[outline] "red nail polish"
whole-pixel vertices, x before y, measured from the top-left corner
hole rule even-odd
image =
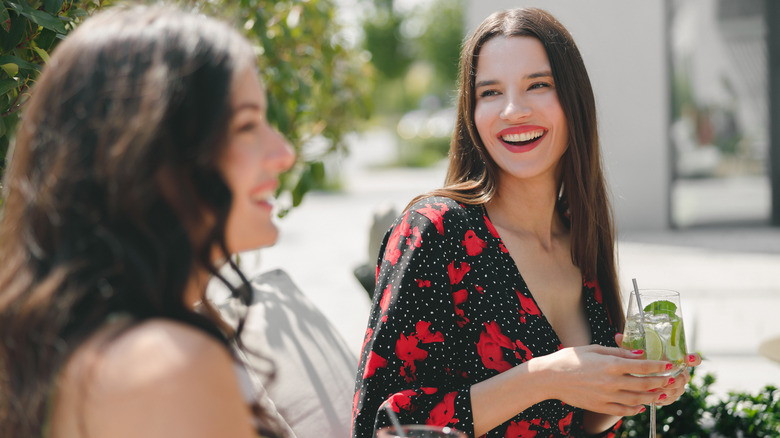
[[[640,355],[644,353],[644,350],[640,349],[636,349],[638,350],[632,350],[631,353],[635,354]]]
[[[654,392],[658,391],[658,388],[653,389],[649,390],[649,392]]]
[[[674,378],[670,378],[667,384],[667,385],[671,385],[675,383],[675,379]]]
[[[646,409],[643,405],[638,413],[642,413],[646,411]]]
[[[688,362],[691,363],[695,362],[696,360],[696,355],[692,354],[688,355]]]
[[[668,371],[672,369],[673,368],[673,364],[669,363],[667,363],[665,367],[665,370]]]
[[[658,401],[662,401],[666,399],[667,397],[667,395],[666,394],[662,394],[659,398]]]

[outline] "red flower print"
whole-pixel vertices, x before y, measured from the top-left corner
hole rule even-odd
[[[402,365],[401,373],[406,379],[409,382],[416,380],[415,371],[416,373],[416,368],[415,361],[423,360],[428,356],[428,352],[417,347],[419,340],[414,336],[409,336],[408,339],[405,335],[401,334],[396,344],[395,352],[398,358],[405,362],[403,366]]]
[[[484,288],[478,285],[475,285],[475,288],[481,295],[484,294]]]
[[[500,250],[505,253],[509,253],[508,249],[507,249],[503,243],[500,243],[499,246]]]
[[[431,287],[431,283],[430,280],[424,280],[419,279],[415,280],[419,288],[427,287]]]
[[[530,429],[531,422],[525,421],[524,419],[519,422],[512,421],[508,427],[505,434],[505,438],[533,438],[537,436],[537,432]]]
[[[412,237],[408,239],[407,240],[407,245],[409,246],[413,246],[420,249],[422,241],[422,237],[418,227],[415,227],[412,231]]]
[[[544,425],[541,424],[541,418],[538,418],[531,420],[531,424],[532,424],[548,429],[550,428],[550,425],[548,421],[545,421]]]
[[[466,273],[470,272],[470,266],[468,263],[464,262],[461,263],[460,268],[455,268],[453,261],[447,267],[451,286],[452,285],[457,284],[461,282]]]
[[[420,389],[423,393],[428,395],[436,393],[438,390],[437,388],[431,387],[421,387]]]
[[[382,313],[386,312],[389,306],[390,300],[392,295],[391,286],[392,285],[388,285],[383,292],[382,299],[381,297],[380,303],[380,307],[382,311]]]
[[[393,394],[389,397],[385,403],[388,403],[395,413],[400,413],[401,409],[408,410],[406,411],[412,410],[411,398],[418,394],[413,390],[403,390],[403,391]]]
[[[452,294],[454,303],[455,311],[457,318],[457,323],[459,327],[462,327],[469,322],[469,319],[465,317],[464,311],[457,306],[467,301],[468,293],[466,289],[461,290],[457,291]]]
[[[485,324],[487,334],[498,344],[502,347],[510,349],[514,349],[514,345],[512,341],[506,336],[502,333],[500,327],[497,322],[492,321]]]
[[[499,238],[500,237],[497,231],[492,223],[489,218],[485,215],[483,215],[485,222],[486,225],[490,234],[495,238]]]
[[[568,430],[572,420],[574,412],[572,411],[565,417],[559,421],[559,428],[560,432],[566,434]]]
[[[357,391],[356,391],[354,396],[353,398],[352,419],[352,423],[354,426],[354,421],[357,416],[358,412],[358,403],[360,394],[360,390],[359,390]]]
[[[365,368],[363,376],[364,379],[372,377],[375,373],[377,368],[383,368],[387,366],[387,360],[376,354],[375,352],[371,351],[366,362]]]
[[[516,340],[515,345],[521,350],[515,352],[516,357],[521,360],[526,361],[531,360],[529,359],[533,358],[533,354],[531,350],[526,347],[520,340]],[[522,351],[522,354],[519,352]]]
[[[392,231],[387,244],[384,258],[389,261],[390,261],[391,265],[395,265],[400,257],[401,253],[400,249],[398,248],[402,231],[404,228],[408,229],[408,225],[407,221],[409,212],[407,212],[398,226]]]
[[[415,335],[418,340],[423,343],[442,342],[445,340],[442,333],[437,331],[435,334],[430,331],[430,327],[431,323],[424,321],[419,321],[416,325],[416,331]]]
[[[421,214],[430,220],[435,226],[439,234],[444,235],[443,216],[449,209],[447,205],[443,203],[435,203],[434,206],[440,207],[440,209],[436,209],[431,206],[431,204],[426,204],[426,207],[418,209],[417,212]]]
[[[533,299],[529,297],[525,297],[520,291],[515,290],[516,293],[520,301],[522,308],[524,312],[530,315],[537,316],[541,316],[541,312],[536,304]]]
[[[487,332],[483,331],[480,335],[480,339],[477,345],[477,351],[481,358],[483,363],[486,368],[495,370],[499,372],[503,372],[508,370],[512,367],[510,363],[504,360],[501,348]]]
[[[431,410],[429,417],[426,421],[426,425],[433,425],[442,427],[458,423],[458,419],[454,418],[455,413],[454,402],[458,392],[452,392],[445,395],[442,401]]]
[[[387,317],[386,312],[388,309],[392,294],[391,289],[391,285],[387,285],[389,286],[384,290],[382,297],[380,301],[380,307],[382,312],[382,316],[381,320],[386,323]]]
[[[368,327],[365,334],[363,343],[362,344],[361,348],[361,352],[364,351],[367,344],[370,340],[373,334],[373,329],[370,327]]]
[[[465,239],[461,242],[466,248],[467,252],[469,256],[474,256],[478,255],[482,253],[483,249],[487,247],[487,243],[483,240],[479,238],[473,230],[468,230],[465,235]]]

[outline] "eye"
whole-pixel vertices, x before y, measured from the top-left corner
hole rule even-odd
[[[259,126],[257,122],[251,121],[252,122],[248,122],[241,124],[239,124],[236,130],[238,133],[250,132],[254,131]]]
[[[479,93],[479,97],[481,98],[499,95],[500,94],[498,90],[492,89],[486,89],[488,90],[484,90]]]
[[[529,90],[538,89],[549,88],[553,87],[551,86],[553,85],[547,82],[536,82],[532,84],[531,84],[529,88]]]

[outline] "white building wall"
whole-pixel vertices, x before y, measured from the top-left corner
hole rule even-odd
[[[469,0],[467,14],[467,30],[469,34],[486,17],[495,11],[512,7],[531,6],[543,8],[553,14],[572,34],[583,56],[595,93],[599,119],[599,130],[608,183],[613,195],[613,204],[618,230],[654,230],[668,228],[669,206],[670,165],[668,139],[669,102],[668,67],[666,44],[666,12],[663,0],[642,1],[612,0],[530,0],[526,1],[494,0]]]

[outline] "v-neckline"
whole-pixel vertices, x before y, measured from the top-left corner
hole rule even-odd
[[[481,204],[481,208],[484,216],[489,222],[495,233],[494,237],[497,239],[503,249],[501,257],[505,264],[510,265],[506,268],[513,270],[515,276],[523,287],[519,292],[532,300],[540,315],[560,346],[564,346],[562,341],[557,332],[548,319],[544,311],[537,301],[533,293],[522,275],[516,262],[510,252],[499,232],[489,215],[485,204]],[[585,295],[583,304],[585,313],[585,318],[588,325],[590,341],[585,345],[592,345],[595,343],[593,327],[590,315],[588,311],[587,295],[583,293],[585,292],[585,287],[583,279],[581,279],[580,293]]]

